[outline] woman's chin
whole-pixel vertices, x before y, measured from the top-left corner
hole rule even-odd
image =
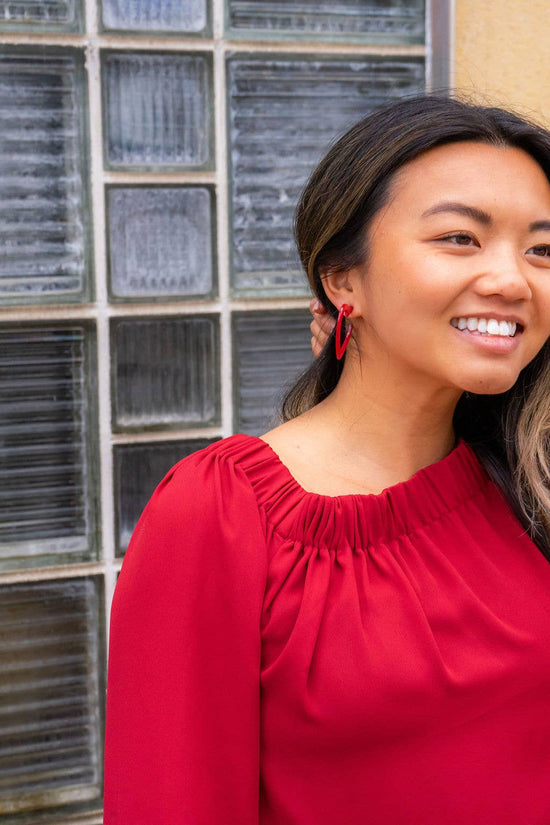
[[[518,376],[496,376],[494,375],[486,379],[481,379],[464,382],[463,388],[464,392],[482,395],[496,395],[504,393],[511,389],[517,381]]]

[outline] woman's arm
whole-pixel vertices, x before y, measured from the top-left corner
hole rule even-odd
[[[107,706],[104,825],[257,825],[259,784],[259,710],[260,620],[266,573],[265,542],[256,503],[246,478],[238,470],[199,453],[180,463],[159,486],[136,528],[116,589],[112,611]]]

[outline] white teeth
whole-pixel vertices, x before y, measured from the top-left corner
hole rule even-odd
[[[493,318],[478,318],[473,316],[469,317],[465,317],[454,318],[450,321],[452,325],[460,330],[467,330],[470,332],[476,332],[495,336],[512,337],[516,334],[517,322],[499,321]]]

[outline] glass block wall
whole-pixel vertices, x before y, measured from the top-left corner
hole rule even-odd
[[[101,822],[103,712],[109,606],[120,566],[137,518],[157,482],[179,458],[235,431],[258,434],[272,426],[281,391],[310,361],[307,296],[290,233],[294,204],[311,169],[337,134],[380,103],[446,83],[449,11],[445,0],[336,0],[329,4],[311,0],[184,0],[0,0],[0,235],[0,639],[0,819],[8,825],[96,825]]]

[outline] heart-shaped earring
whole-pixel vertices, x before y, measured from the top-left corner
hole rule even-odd
[[[335,338],[336,352],[336,356],[337,360],[341,360],[346,350],[353,330],[353,326],[350,322],[343,341],[341,339],[341,330],[344,317],[348,317],[353,311],[353,306],[342,304],[339,310],[338,315]]]

